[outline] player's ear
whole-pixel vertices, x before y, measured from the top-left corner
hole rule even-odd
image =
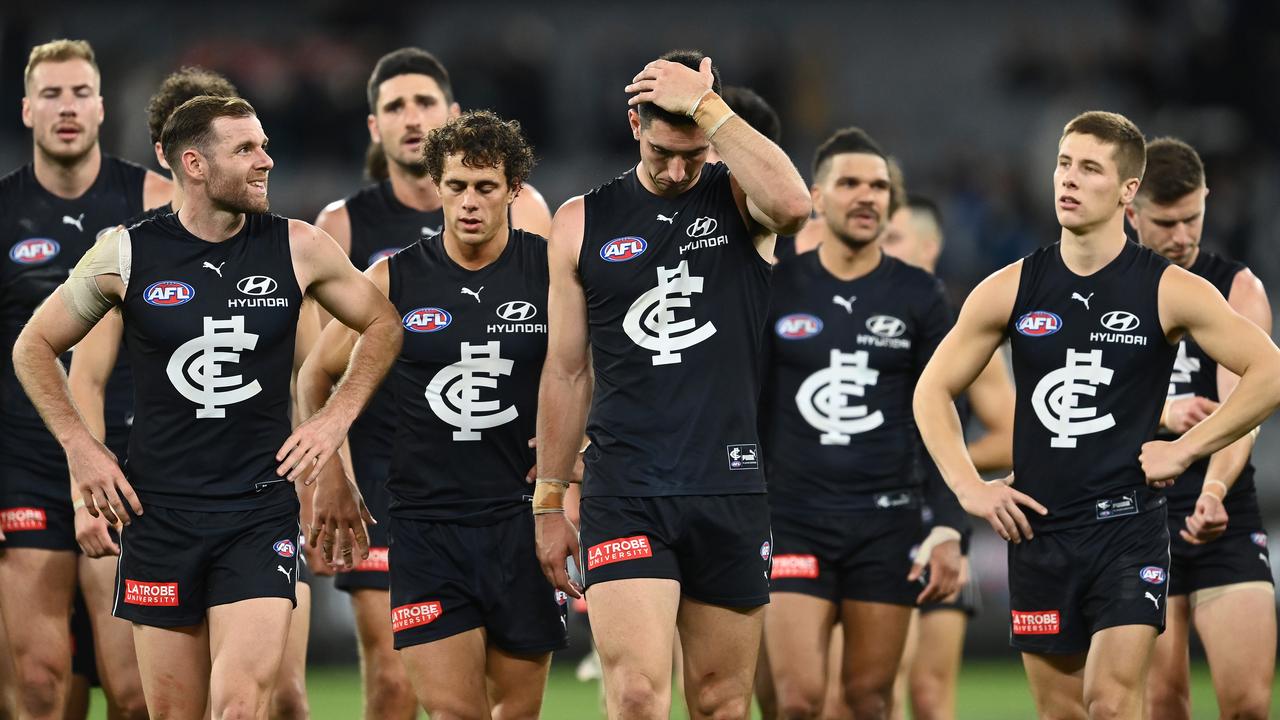
[[[21,114],[23,125],[27,128],[33,128],[33,121],[29,98],[24,95],[21,105]]]
[[[1139,187],[1141,182],[1139,178],[1130,178],[1125,180],[1121,187],[1121,203],[1126,206],[1131,204],[1136,196]]]
[[[637,142],[641,139],[640,134],[642,125],[637,111],[633,109],[628,111],[628,118],[633,137]]]
[[[378,129],[375,115],[369,114],[367,117],[367,125],[371,141],[376,144],[381,144],[381,137]]]
[[[822,193],[819,185],[815,182],[810,188],[812,206],[814,211],[815,215],[821,217],[822,215],[820,208],[821,208]]]
[[[449,119],[453,119],[458,117],[461,115],[461,111],[459,103],[454,102],[449,105]]]

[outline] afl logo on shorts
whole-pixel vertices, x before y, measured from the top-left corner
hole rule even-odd
[[[10,259],[20,264],[29,265],[41,264],[50,260],[60,252],[60,244],[53,239],[41,238],[29,238],[14,245],[9,252]]]
[[[788,340],[798,340],[805,339],[815,336],[823,330],[823,323],[821,319],[809,314],[798,313],[787,315],[779,319],[775,325],[775,331],[779,337]]]
[[[767,540],[760,546],[760,555],[762,559],[767,562],[769,560],[771,552],[771,543]]]
[[[1015,326],[1017,331],[1025,336],[1034,337],[1040,337],[1055,334],[1062,326],[1062,321],[1059,316],[1052,312],[1036,310],[1023,315],[1018,320]]]
[[[451,315],[443,309],[432,307],[425,307],[412,310],[403,317],[403,325],[407,330],[417,333],[429,333],[438,331],[447,327],[452,321]]]
[[[194,298],[195,292],[192,286],[180,281],[163,280],[151,284],[144,291],[144,301],[151,305],[162,307],[166,307],[182,305]]]
[[[1157,566],[1145,566],[1140,571],[1140,578],[1144,581],[1151,584],[1164,584],[1166,577],[1164,569]]]
[[[370,255],[367,262],[367,267],[371,267],[379,261],[392,256],[399,252],[399,248],[387,248],[378,251]]]
[[[644,253],[647,248],[647,242],[642,238],[634,236],[626,236],[611,240],[600,249],[600,256],[607,262],[624,262],[635,258]]]
[[[1268,539],[1266,534],[1261,532],[1255,532],[1250,535],[1251,541],[1260,548],[1267,548],[1267,541]]]
[[[285,539],[277,542],[273,545],[273,550],[280,556],[286,558],[291,558],[295,556],[296,552],[296,548],[293,542],[289,539]]]

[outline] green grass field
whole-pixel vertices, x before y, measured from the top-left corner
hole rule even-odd
[[[963,668],[959,692],[959,718],[975,720],[1027,720],[1034,717],[1033,706],[1020,666],[1013,662],[969,662]],[[318,720],[360,720],[360,697],[359,678],[354,669],[324,668],[309,672],[308,683],[313,719]],[[553,672],[547,692],[543,716],[548,720],[583,720],[602,717],[598,708],[596,683],[580,683],[573,678],[571,667],[558,667]],[[1194,718],[1212,719],[1218,717],[1207,670],[1202,664],[1193,668],[1193,686]],[[98,720],[106,717],[101,694],[95,694],[90,718]],[[1280,718],[1280,701],[1273,701],[1272,715]],[[686,718],[683,709],[672,713],[672,718]]]

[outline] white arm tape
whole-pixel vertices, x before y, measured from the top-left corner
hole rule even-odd
[[[935,548],[944,543],[953,541],[958,542],[962,539],[961,533],[953,528],[944,526],[935,526],[920,546],[915,557],[914,564],[919,565],[926,565],[929,561],[932,553]]]
[[[131,240],[128,232],[121,225],[103,230],[98,234],[96,243],[89,249],[72,270],[61,291],[63,299],[70,311],[88,324],[94,325],[113,308],[113,303],[103,295],[95,280],[99,275],[119,275],[126,288],[131,267]]]

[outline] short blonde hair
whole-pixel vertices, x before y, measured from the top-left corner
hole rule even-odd
[[[92,67],[96,76],[100,79],[100,73],[92,46],[84,40],[57,39],[33,47],[30,53],[28,62],[24,72],[24,89],[30,90],[29,82],[34,69],[40,64],[46,62],[59,62],[76,59],[84,60]]]

